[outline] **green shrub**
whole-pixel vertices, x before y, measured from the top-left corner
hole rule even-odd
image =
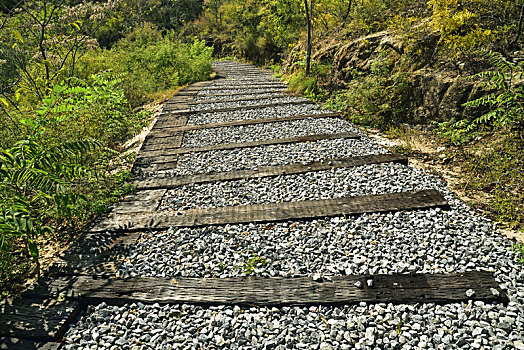
[[[195,82],[205,80],[210,77],[213,48],[206,46],[204,41],[195,40],[191,43],[185,43],[178,40],[171,34],[162,36],[160,32],[150,25],[146,25],[136,29],[117,43],[113,49],[107,50],[95,50],[85,55],[78,65],[78,76],[85,80],[100,71],[111,70],[113,74],[121,77],[122,81],[121,85],[132,108],[138,107],[151,100],[152,94]]]
[[[390,126],[403,122],[404,114],[404,100],[411,88],[406,72],[392,70],[394,66],[392,59],[386,56],[382,56],[371,64],[371,68],[369,72],[360,72],[354,69],[352,72],[353,79],[349,82],[344,90],[339,90],[330,97],[326,103],[326,107],[347,112],[353,122],[364,125],[378,127],[386,129]]]
[[[80,198],[72,189],[73,183],[78,179],[85,176],[88,170],[82,165],[82,159],[85,154],[101,147],[101,142],[85,140],[65,142],[57,146],[44,146],[41,142],[30,140],[24,140],[16,143],[11,149],[0,149],[0,204],[1,208],[0,223],[0,250],[11,249],[13,240],[19,239],[22,243],[28,256],[31,256],[38,264],[39,252],[37,242],[38,238],[52,232],[52,227],[45,225],[45,217],[62,216],[71,217],[71,206]]]
[[[509,131],[514,130],[521,131],[524,126],[524,85],[522,81],[524,74],[524,62],[515,63],[507,59],[499,53],[486,51],[481,54],[490,62],[494,69],[479,73],[470,78],[480,80],[479,86],[486,90],[486,94],[479,98],[468,102],[463,105],[474,110],[480,107],[489,108],[488,112],[476,118],[450,121],[438,123],[437,133],[451,141],[454,145],[459,145],[469,141],[480,131],[493,130]]]

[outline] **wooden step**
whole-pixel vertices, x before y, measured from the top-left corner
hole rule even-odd
[[[255,105],[251,105],[231,107],[223,108],[215,108],[203,110],[193,110],[187,109],[183,110],[174,108],[172,109],[164,107],[163,114],[187,115],[198,114],[202,114],[215,113],[235,111],[256,109],[260,109],[272,107],[300,105],[315,104],[315,102],[308,100],[298,101],[278,102],[270,103]]]
[[[361,137],[359,134],[352,132],[343,132],[345,133],[323,134],[276,139],[254,141],[238,143],[211,145],[197,147],[185,148],[168,147],[172,140],[168,138],[155,139],[152,135],[147,145],[147,152],[141,152],[135,163],[138,164],[145,164],[169,162],[174,161],[173,156],[190,153],[214,151],[219,150],[228,150],[240,148],[250,148],[264,146],[318,141],[321,140],[346,139],[357,139]]]
[[[268,88],[277,90],[278,89],[284,90],[287,89],[287,86],[279,83],[277,84],[269,83],[267,84],[257,84],[238,86],[226,86],[222,87],[218,86],[206,87],[203,89],[207,91],[222,90],[229,90],[250,89],[264,89]]]
[[[197,95],[207,96],[233,96],[250,95],[267,94],[273,92],[282,92],[282,89],[264,89],[264,91],[241,92],[223,93],[201,93]],[[177,93],[177,96],[194,96],[198,94],[196,93],[198,92],[182,92],[184,91]]]
[[[242,98],[226,99],[204,100],[194,102],[192,101],[188,102],[188,104],[192,106],[219,103],[243,102],[252,101],[257,101],[263,99],[274,99],[285,98],[290,97],[290,95],[281,93],[277,95],[269,95],[269,93],[267,97],[256,97]],[[167,105],[170,103],[166,104]]]
[[[314,200],[246,205],[184,210],[180,212],[162,211],[146,213],[110,215],[90,229],[91,232],[129,232],[149,229],[154,230],[160,230],[172,227],[188,227],[212,225],[283,221],[287,220],[308,219],[332,216],[360,214],[374,212],[384,212],[421,209],[433,207],[447,207],[448,203],[442,195],[436,190],[425,190],[416,192],[408,192]]]
[[[18,299],[0,304],[0,337],[13,338],[41,341],[59,341],[67,329],[70,323],[75,321],[79,313],[80,309],[78,302],[70,300],[58,301],[54,298]]]
[[[59,279],[52,281],[50,285],[39,288],[34,293],[46,296],[64,295],[86,303],[94,304],[104,302],[117,305],[134,302],[169,304],[184,303],[206,305],[251,305],[280,307],[290,305],[347,305],[361,302],[406,304],[421,303],[436,303],[440,304],[466,302],[470,300],[489,302],[508,302],[507,296],[494,279],[490,272],[475,271],[452,274],[393,274],[334,276],[315,281],[310,277],[286,278],[243,277],[233,278],[156,278],[140,277],[125,279],[96,279],[86,276],[70,279]],[[470,290],[474,292],[470,298],[466,292]]]
[[[170,189],[191,184],[197,184],[221,181],[226,181],[248,179],[285,175],[289,175],[328,170],[335,168],[342,168],[359,166],[369,164],[392,163],[399,163],[407,165],[408,158],[400,154],[381,154],[377,155],[358,156],[348,158],[328,159],[318,162],[313,162],[306,164],[299,163],[287,165],[261,167],[256,170],[240,170],[206,174],[198,174],[183,176],[164,178],[156,178],[135,182],[134,185],[137,190],[166,189]]]
[[[338,113],[323,113],[321,114],[312,114],[291,116],[264,118],[251,119],[239,120],[235,120],[217,123],[201,124],[177,126],[171,126],[169,120],[157,124],[151,132],[157,137],[161,137],[160,133],[165,133],[167,138],[174,133],[182,131],[190,131],[206,129],[220,128],[225,127],[242,126],[262,124],[275,123],[299,120],[314,119],[337,118],[342,116]]]

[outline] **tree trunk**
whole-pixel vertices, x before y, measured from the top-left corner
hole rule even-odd
[[[307,0],[304,0],[305,9],[306,13],[307,31],[307,39],[306,60],[306,67],[305,76],[309,76],[310,72],[311,54],[311,36],[312,28],[311,24],[310,11]]]
[[[512,41],[511,46],[516,44],[520,38],[522,31],[522,27],[524,19],[524,1],[523,1],[521,9],[520,17],[517,31],[517,35],[513,42]]]
[[[343,18],[344,23],[347,19],[351,11],[352,5],[352,0],[349,0],[347,9],[346,13],[343,17]]]

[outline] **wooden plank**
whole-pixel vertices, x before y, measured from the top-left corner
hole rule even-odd
[[[274,81],[276,80],[271,81],[267,81],[266,79],[254,82],[255,81],[246,81],[243,79],[241,80],[225,80],[226,84],[218,84],[214,83],[213,88],[221,86],[237,86],[254,85],[258,82],[261,85],[271,85],[286,86],[288,85],[280,81]]]
[[[89,233],[85,234],[81,237],[59,257],[57,257],[47,272],[47,276],[84,275],[114,276],[117,271],[130,250],[136,243],[141,233],[134,233],[99,233],[95,234]]]
[[[436,303],[440,304],[464,302],[470,300],[490,302],[508,302],[508,297],[495,281],[491,273],[482,271],[474,271],[454,274],[428,274],[362,275],[334,276],[321,281],[315,281],[310,277],[288,278],[241,277],[235,278],[155,278],[140,277],[125,279],[96,279],[89,277],[79,277],[73,282],[66,280],[62,283],[58,280],[40,292],[45,293],[60,294],[77,298],[84,303],[97,303],[103,301],[110,304],[118,304],[134,302],[170,304],[186,303],[210,305],[249,305],[272,306],[299,305],[344,305],[362,302],[373,303]],[[470,289],[475,293],[470,297],[465,293]],[[357,282],[361,283],[362,287],[357,287]],[[372,280],[371,286],[367,283]]]
[[[0,338],[0,350],[58,350],[62,344],[57,342],[49,342],[35,341],[23,339],[15,338]]]
[[[0,304],[0,337],[18,338],[41,341],[55,341],[60,339],[68,328],[70,323],[74,321],[78,315],[80,308],[78,302],[69,300],[65,301],[58,301],[54,298],[41,300],[37,299],[20,299]]]
[[[220,86],[205,87],[203,90],[207,91],[222,90],[230,90],[249,89],[264,89],[269,88],[277,90],[279,89],[282,90],[288,89],[286,85],[278,84],[279,85],[271,84],[253,84],[251,85],[245,85],[241,87],[235,86],[224,86],[220,87]]]
[[[274,95],[270,95],[266,97],[258,97],[242,98],[226,99],[204,100],[193,102],[188,102],[188,104],[192,106],[197,105],[220,103],[240,102],[255,101],[262,99],[272,99],[285,98],[290,96],[282,93]]]
[[[138,164],[133,168],[135,172],[133,173],[137,174],[141,174],[144,175],[148,173],[153,172],[168,170],[171,170],[178,166],[178,158],[173,158],[176,159],[170,162],[169,162],[153,164]]]
[[[143,190],[136,193],[128,196],[122,201],[116,204],[112,212],[120,214],[123,213],[131,213],[145,211],[156,211],[160,205],[162,199],[165,194],[166,190],[158,189],[151,190]]]
[[[161,126],[166,127],[164,126],[175,127],[180,127],[186,125],[188,121],[188,118],[184,116],[179,116],[173,117],[170,115],[163,115],[158,118],[155,124],[152,129],[153,130],[158,127]]]
[[[204,174],[199,174],[166,178],[152,179],[134,182],[134,186],[139,190],[154,189],[170,189],[191,184],[197,184],[221,181],[226,181],[270,177],[282,175],[289,175],[328,170],[335,168],[342,168],[359,166],[369,164],[375,164],[395,162],[407,165],[408,158],[400,154],[383,154],[377,155],[358,156],[348,158],[328,159],[318,162],[313,162],[306,164],[299,163],[287,165],[261,167],[256,170],[242,170]]]
[[[218,128],[226,127],[239,126],[254,125],[261,124],[282,122],[299,120],[314,119],[337,118],[341,118],[340,113],[324,113],[320,114],[314,114],[290,116],[266,118],[262,118],[241,120],[236,120],[217,123],[187,125],[176,127],[167,126],[165,127],[156,127],[152,131],[156,132],[155,137],[161,137],[158,133],[164,133],[167,137],[176,132]]]
[[[216,208],[191,209],[178,212],[166,211],[147,213],[138,213],[134,215],[111,215],[91,229],[92,232],[118,231],[129,232],[148,229],[160,230],[172,227],[189,227],[213,225],[267,222],[315,218],[344,215],[351,215],[372,212],[385,212],[420,209],[434,207],[447,207],[448,203],[437,190],[425,190],[416,192],[407,192],[315,200],[220,207]]]
[[[197,95],[200,96],[232,96],[251,95],[256,95],[272,93],[280,93],[284,92],[280,89],[266,89],[263,91],[242,92],[222,93],[201,93]],[[187,93],[181,92],[177,94],[179,95],[177,96],[195,96],[198,94],[196,93]]]
[[[279,90],[287,89],[288,86],[283,84],[278,83],[278,84],[264,82],[260,82],[260,84],[256,84],[256,82],[250,82],[246,83],[235,83],[234,85],[218,86],[217,85],[210,87],[205,87],[197,91],[203,91],[206,92],[206,91],[227,90],[232,90],[253,89],[264,89],[268,88],[271,89],[275,88]],[[198,90],[188,90],[191,92]]]
[[[139,157],[146,152],[155,151],[166,151],[182,147],[183,141],[183,132],[176,134],[169,138],[163,137],[156,138],[154,135],[149,136],[146,143],[144,142],[140,150]]]
[[[241,106],[222,108],[216,108],[203,110],[175,109],[169,109],[164,107],[163,113],[167,114],[184,115],[215,113],[235,111],[255,109],[259,109],[272,107],[285,106],[300,105],[315,104],[315,102],[308,100],[298,101],[279,102],[269,103],[257,105],[251,105]]]
[[[150,148],[148,148],[148,153],[144,157],[141,153],[135,162],[137,164],[163,163],[173,161],[173,156],[181,154],[200,152],[205,152],[219,150],[229,150],[239,148],[250,148],[262,146],[286,144],[306,142],[312,142],[322,140],[345,139],[357,139],[361,137],[359,134],[352,132],[343,132],[345,133],[323,134],[296,137],[277,139],[263,140],[238,143],[211,145],[188,148],[163,148],[162,150],[154,151]],[[159,144],[155,143],[155,145],[148,145],[151,147],[155,147]]]

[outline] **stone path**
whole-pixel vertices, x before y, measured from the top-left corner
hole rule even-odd
[[[68,349],[502,349],[524,349],[524,273],[510,242],[498,235],[492,223],[470,211],[466,205],[455,198],[440,179],[408,166],[405,156],[390,154],[369,139],[361,130],[307,100],[287,95],[270,73],[236,62],[220,61],[213,66],[224,78],[189,86],[167,103],[163,114],[144,143],[134,170],[139,191],[125,200],[77,241],[45,277],[25,295],[25,315],[34,313],[46,327],[20,326],[20,305],[3,309],[4,347],[21,348],[19,337],[26,343]],[[191,223],[182,223],[191,212]]]

